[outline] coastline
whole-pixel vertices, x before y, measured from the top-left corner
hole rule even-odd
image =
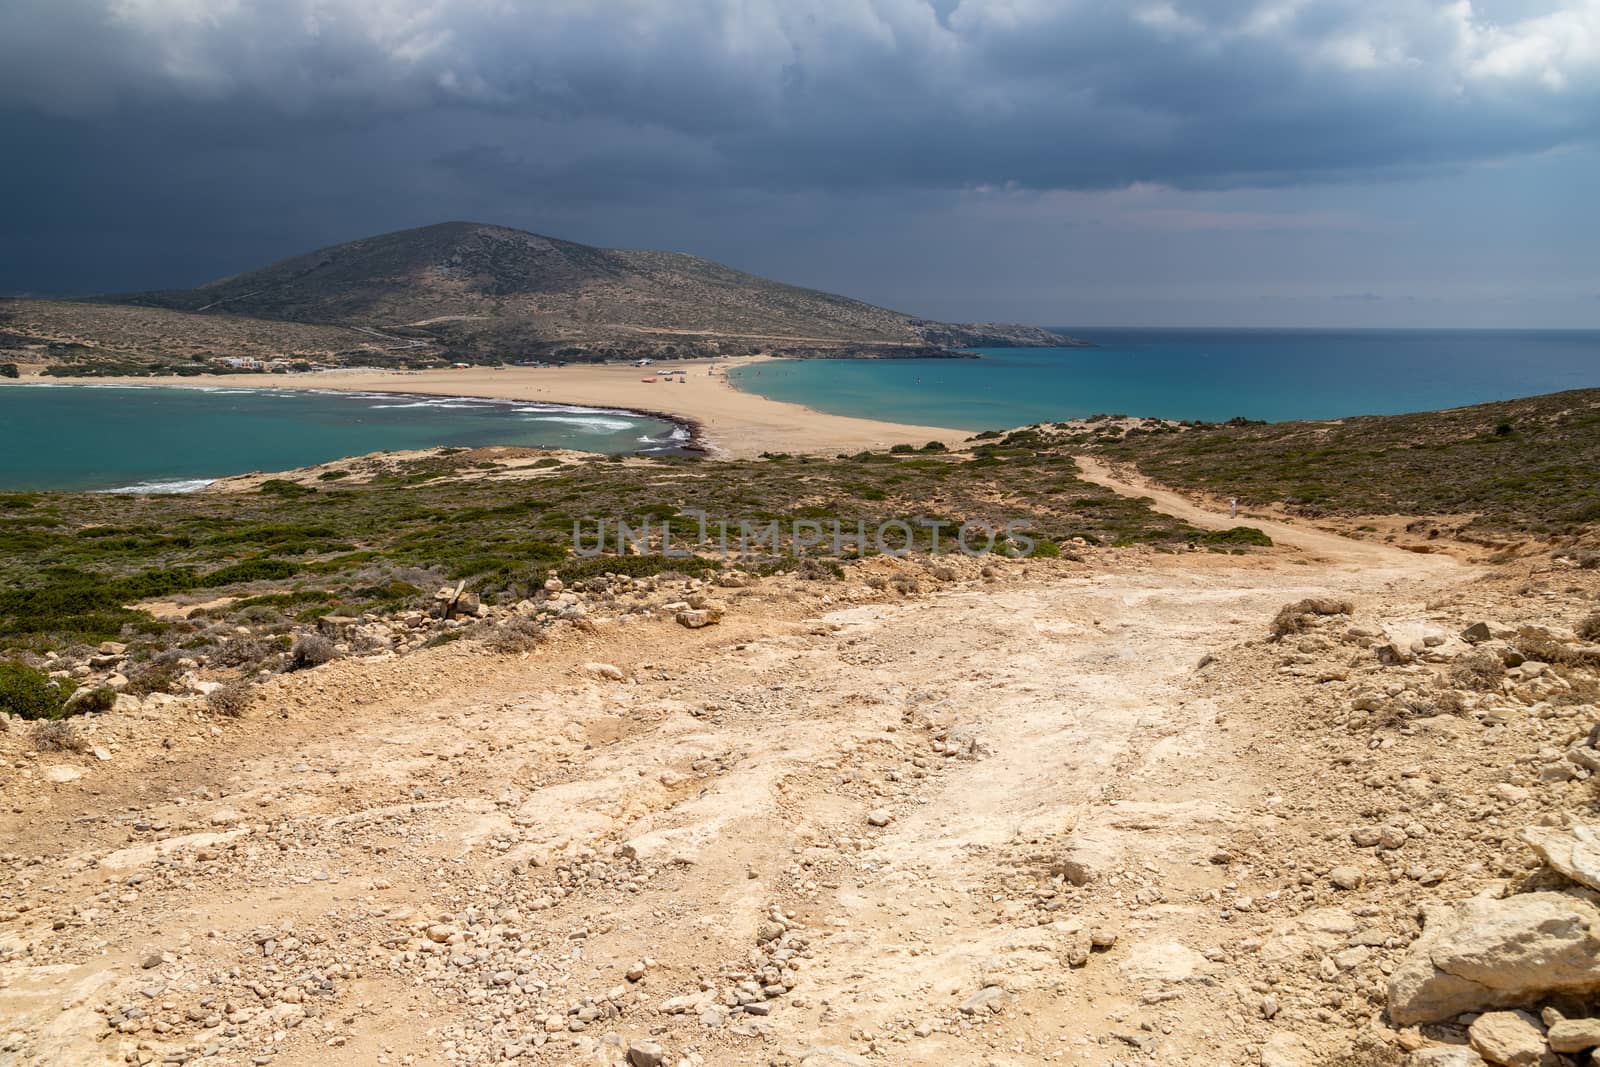
[[[642,368],[628,364],[576,364],[552,368],[480,367],[426,371],[351,370],[295,375],[237,375],[219,379],[171,376],[46,379],[33,374],[5,385],[39,384],[167,387],[201,389],[221,388],[290,389],[439,396],[589,406],[657,418],[683,426],[690,433],[690,444],[712,456],[751,458],[766,452],[827,454],[885,448],[898,444],[922,445],[934,439],[953,446],[970,437],[970,431],[827,414],[805,406],[739,390],[725,376],[728,368],[769,361],[771,357],[724,357],[716,359],[684,360]],[[660,372],[685,370],[682,384],[659,380]]]

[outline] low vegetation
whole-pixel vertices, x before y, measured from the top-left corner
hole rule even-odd
[[[70,682],[62,683],[51,679],[43,672],[17,662],[0,662],[0,712],[30,720],[51,720],[63,717],[66,698],[71,695],[73,687]]]
[[[1307,516],[1392,514],[1459,517],[1467,536],[1569,538],[1600,522],[1600,390],[1582,390],[1423,414],[1356,418],[1327,422],[1197,424],[1123,435],[1084,435],[1078,443],[1118,460],[1130,461],[1162,484],[1236,497],[1248,505],[1279,504]]]
[[[490,603],[513,603],[538,589],[553,570],[570,582],[614,572],[641,578],[665,572],[696,576],[718,568],[719,520],[732,524],[729,547],[738,550],[737,523],[779,524],[781,539],[746,564],[758,574],[807,567],[826,579],[839,565],[791,542],[794,520],[817,522],[829,541],[834,520],[850,533],[889,520],[907,521],[914,549],[931,551],[937,523],[940,552],[953,551],[962,521],[1025,522],[1039,557],[1071,556],[1074,543],[1238,550],[1270,542],[1255,529],[1204,532],[1078,478],[1071,457],[1053,447],[986,443],[973,452],[868,452],[832,458],[782,456],[714,464],[681,458],[616,462],[602,457],[541,468],[537,476],[495,481],[471,455],[445,449],[393,466],[375,480],[274,479],[249,492],[161,496],[0,493],[0,658],[13,659],[113,640],[127,644],[129,693],[171,691],[189,657],[250,673],[313,665],[321,653],[302,635],[323,617],[424,608],[440,585],[460,583]],[[651,541],[639,554],[616,554],[614,519],[652,525]],[[574,554],[575,525],[591,547],[597,517],[612,531],[604,554],[586,558]],[[529,647],[531,635],[509,631],[495,640],[508,650]],[[995,551],[1019,550],[1021,543],[1000,533]],[[175,604],[158,618],[142,605]],[[679,557],[686,546],[701,549],[702,556]],[[470,463],[475,479],[457,478]],[[864,554],[877,552],[870,533]],[[705,542],[697,512],[706,514]]]

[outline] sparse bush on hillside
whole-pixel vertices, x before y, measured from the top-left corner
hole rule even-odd
[[[207,695],[207,705],[213,713],[226,717],[235,718],[241,717],[244,711],[249,705],[252,699],[250,688],[247,684],[225,684]]]
[[[59,719],[64,713],[64,702],[72,690],[72,685],[51,679],[44,673],[20,663],[0,663],[0,711],[26,719]]]
[[[72,751],[84,751],[89,745],[77,732],[70,720],[50,719],[36,723],[29,738],[34,748],[41,752]]]
[[[1134,462],[1143,473],[1164,484],[1237,498],[1248,504],[1279,503],[1302,515],[1396,515],[1437,517],[1472,540],[1516,535],[1552,539],[1579,534],[1600,522],[1600,493],[1591,474],[1600,463],[1600,390],[1587,389],[1434,412],[1340,419],[1337,423],[1312,421],[1194,427],[1184,432],[1096,443],[1109,458]]]
[[[1600,654],[1591,649],[1573,647],[1565,641],[1539,627],[1526,627],[1519,632],[1512,644],[1525,658],[1552,664],[1567,665],[1600,666]]]
[[[575,529],[582,523],[581,549],[595,546],[597,518],[651,516],[671,525],[673,550],[700,543],[701,525],[688,511],[704,509],[712,543],[725,527],[730,552],[741,550],[750,536],[750,573],[793,572],[810,580],[839,577],[838,560],[797,560],[790,518],[871,528],[885,516],[922,514],[934,498],[941,515],[954,519],[992,514],[999,498],[1056,546],[1078,536],[1090,544],[1183,543],[1197,530],[1077,478],[1072,459],[1042,437],[1030,447],[1010,442],[983,460],[925,450],[893,455],[882,449],[845,460],[804,457],[734,460],[711,467],[678,458],[570,464],[517,488],[447,479],[460,456],[400,460],[356,486],[354,477],[316,494],[284,496],[251,492],[115,498],[94,494],[0,494],[0,645],[34,653],[113,640],[132,645],[130,670],[155,646],[183,645],[184,654],[249,670],[250,645],[220,650],[246,624],[264,641],[295,628],[310,629],[321,614],[385,614],[426,605],[433,590],[461,581],[491,605],[534,595],[552,570],[570,584],[612,572],[634,577],[704,577],[722,567],[719,559],[667,556],[658,541],[636,555],[617,552],[615,524],[600,557],[574,555]],[[178,596],[187,604],[212,601],[192,619],[153,618],[135,606]],[[245,598],[228,603],[210,589],[262,582]],[[931,532],[916,528],[914,547],[931,548]],[[168,689],[170,677],[150,679],[143,689]],[[437,472],[442,476],[423,486],[412,477]]]
[[[1191,543],[1210,546],[1230,546],[1245,545],[1261,547],[1270,547],[1274,544],[1269,536],[1258,528],[1245,526],[1237,526],[1226,530],[1203,532],[1190,538]]]
[[[288,670],[295,671],[317,667],[332,661],[338,656],[333,643],[323,636],[314,634],[305,634],[296,639],[289,653]]]
[[[106,712],[115,706],[117,694],[115,690],[104,686],[81,694],[75,693],[65,710],[71,714],[93,714]]]
[[[1577,635],[1583,640],[1591,642],[1600,642],[1600,611],[1591,614],[1581,621],[1576,628]]]
[[[268,495],[284,497],[293,497],[313,495],[318,491],[314,488],[284,479],[268,479],[259,485],[258,492],[264,495]]]
[[[142,664],[126,671],[128,682],[127,691],[136,696],[154,693],[169,693],[173,691],[183,670],[178,664],[184,654],[176,649],[170,649],[153,657]]]
[[[493,652],[504,654],[520,653],[532,650],[544,639],[544,626],[534,618],[517,617],[497,624],[487,624],[474,628],[474,636],[479,637],[484,647]]]
[[[218,666],[248,668],[253,667],[272,654],[273,650],[266,642],[253,637],[239,636],[226,641],[208,657],[211,663]]]
[[[829,560],[807,556],[799,559],[795,564],[794,573],[800,580],[813,581],[837,580],[843,576],[843,571],[839,563]]]
[[[206,576],[206,584],[213,587],[246,582],[269,580],[282,580],[293,576],[300,570],[293,562],[275,559],[258,559],[243,562],[219,569]]]
[[[1349,616],[1353,611],[1353,604],[1348,601],[1329,598],[1308,598],[1283,606],[1274,618],[1270,627],[1270,634],[1273,640],[1281,640],[1285,637],[1304,632],[1311,628],[1314,618],[1344,614]]]
[[[1481,649],[1458,658],[1453,665],[1449,675],[1452,686],[1461,689],[1487,691],[1497,688],[1505,673],[1505,667],[1499,656],[1487,650]]]

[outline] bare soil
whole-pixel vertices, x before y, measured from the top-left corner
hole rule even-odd
[[[1431,669],[1384,670],[1361,635],[1451,635],[1474,619],[1570,621],[1593,609],[1593,573],[1498,570],[1255,519],[1279,546],[1259,556],[1084,549],[1084,561],[958,562],[948,571],[883,560],[853,567],[845,583],[768,579],[732,594],[720,625],[689,631],[666,619],[570,628],[528,655],[492,655],[466,641],[396,660],[348,660],[273,680],[241,720],[211,718],[200,703],[81,724],[82,751],[37,752],[18,729],[0,735],[0,1061],[33,1064],[208,1061],[235,1064],[613,1063],[774,1064],[1229,1064],[1398,1063],[1403,1049],[1451,1035],[1396,1031],[1383,1023],[1382,979],[1415,935],[1417,902],[1455,899],[1524,865],[1511,835],[1522,819],[1588,802],[1586,782],[1529,784],[1526,761],[1592,707],[1575,701],[1557,716],[1352,718],[1350,694]],[[1285,603],[1309,597],[1348,598],[1357,609],[1291,644],[1267,641],[1268,623]],[[1228,517],[1089,466],[1089,480],[1143,494],[1196,525],[1231,526]],[[1360,851],[1347,833],[1369,822],[1407,826],[1404,848]],[[864,579],[908,569],[921,590],[904,596]],[[1366,879],[1353,891],[1329,883],[1334,865],[1357,864]]]

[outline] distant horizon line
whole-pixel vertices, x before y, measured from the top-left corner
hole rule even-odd
[[[1166,330],[1258,332],[1447,332],[1473,333],[1494,332],[1547,332],[1600,333],[1600,324],[1589,326],[1391,326],[1309,325],[1290,326],[1278,325],[1237,325],[1195,324],[1160,325],[1111,324],[1079,325],[1041,325],[1040,328],[1054,332],[1096,330]]]

